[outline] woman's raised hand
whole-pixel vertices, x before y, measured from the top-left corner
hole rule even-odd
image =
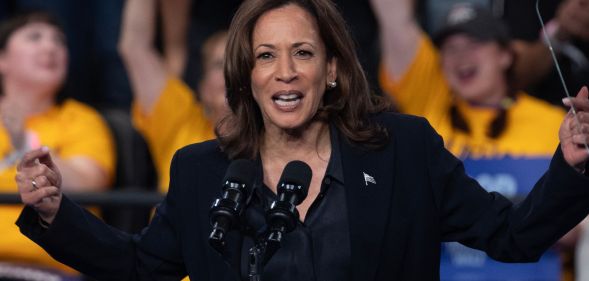
[[[587,144],[589,140],[589,94],[587,87],[583,87],[579,92],[576,97],[563,99],[563,103],[567,106],[573,105],[578,114],[576,118],[570,109],[561,125],[559,132],[560,145],[565,159],[569,165],[574,166],[578,171],[583,171],[589,158],[589,152],[587,149]]]
[[[43,145],[43,147],[33,150],[25,154],[17,167],[17,173],[15,178],[17,183],[19,192],[23,203],[34,208],[38,213],[41,219],[50,224],[52,223],[58,211],[62,197],[61,187],[62,181],[59,170],[52,160],[49,149]]]

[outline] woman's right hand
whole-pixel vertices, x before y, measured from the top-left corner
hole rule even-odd
[[[52,160],[49,149],[43,145],[43,147],[33,150],[25,154],[17,167],[16,181],[22,202],[26,205],[33,207],[38,213],[41,219],[51,225],[58,211],[62,197],[61,187],[62,181],[59,170]]]

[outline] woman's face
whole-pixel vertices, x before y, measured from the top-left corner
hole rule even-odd
[[[64,34],[57,28],[50,24],[39,22],[34,22],[26,25],[15,31],[10,37],[4,50],[0,51],[0,74],[4,83],[14,83],[31,87],[37,87],[45,89],[56,89],[61,86],[65,79],[68,60]]]
[[[493,104],[502,98],[507,93],[502,93],[497,89],[505,89],[506,86],[505,73],[512,63],[512,55],[496,42],[482,42],[475,39],[464,34],[457,34],[449,37],[445,40],[441,47],[442,62],[443,70],[452,90],[460,97],[468,101],[483,104]],[[497,93],[502,94],[499,97]]]
[[[336,80],[336,64],[335,59],[328,61],[324,43],[320,37],[319,30],[313,17],[299,6],[292,4],[266,12],[258,20],[253,31],[252,46],[255,63],[251,75],[252,89],[253,95],[261,111],[266,131],[275,129],[284,130],[297,129],[309,123],[321,105],[327,82]]]

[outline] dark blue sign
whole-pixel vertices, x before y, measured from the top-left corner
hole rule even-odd
[[[468,248],[458,243],[443,243],[440,272],[442,281],[489,281],[493,280],[512,281],[555,281],[560,280],[561,269],[559,255],[553,250],[549,250],[538,263],[514,264],[509,264],[497,262],[487,256],[484,252]],[[467,173],[478,181],[486,190],[498,192],[511,199],[516,201],[526,196],[531,190],[536,182],[549,167],[550,157],[522,158],[505,157],[498,159],[467,159],[463,161]]]
[[[509,198],[514,199],[524,197],[529,193],[535,184],[548,168],[551,157],[519,158],[505,157],[498,159],[466,159],[463,161],[467,174],[474,178],[488,191],[496,191]]]

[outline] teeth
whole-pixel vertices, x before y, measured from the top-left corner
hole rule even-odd
[[[291,101],[298,99],[300,97],[296,94],[288,94],[286,95],[281,95],[277,97],[276,96],[276,100]]]
[[[281,108],[281,110],[291,111],[295,109],[302,101],[303,97],[302,93],[295,91],[284,91],[279,93],[272,97],[272,99],[277,106]]]
[[[276,104],[282,107],[293,107],[297,105],[300,101],[300,99],[286,100],[279,99],[275,100],[275,102]]]

